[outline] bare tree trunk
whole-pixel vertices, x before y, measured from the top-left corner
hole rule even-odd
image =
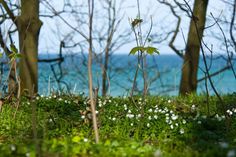
[[[108,17],[108,24],[107,37],[105,51],[104,66],[102,70],[102,96],[105,97],[107,93],[108,87],[107,82],[108,84],[108,73],[107,75],[109,61],[110,57],[111,43],[112,45],[113,36],[115,31],[116,23],[115,25],[116,19],[116,11],[115,4],[117,3],[112,4],[112,1],[108,1],[106,2],[108,5],[107,11]]]
[[[21,0],[21,14],[17,19],[17,26],[19,33],[19,42],[20,52],[22,55],[22,59],[21,57],[19,65],[20,71],[20,75],[21,87],[22,91],[27,90],[30,94],[30,91],[34,91],[36,94],[38,90],[38,65],[37,61],[38,55],[38,39],[40,30],[42,23],[39,18],[39,0]]]
[[[93,127],[95,134],[95,140],[97,144],[99,141],[99,137],[97,123],[96,112],[94,98],[93,93],[93,89],[92,72],[92,44],[93,46],[92,40],[93,22],[93,18],[94,4],[94,0],[88,0],[89,8],[89,36],[88,40],[89,44],[89,49],[88,64],[88,68],[89,86],[89,93],[91,109],[92,113]]]
[[[182,68],[182,74],[181,79],[179,92],[181,95],[185,95],[191,93],[195,93],[197,89],[197,76],[199,60],[200,48],[201,44],[199,41],[203,40],[202,39],[205,25],[208,0],[195,0],[194,5],[193,12],[193,16],[191,19],[190,27],[188,37],[184,59],[184,62]],[[199,30],[196,30],[196,27],[194,22],[196,22],[197,28]]]
[[[105,97],[107,92],[107,76],[108,78],[107,73],[108,68],[109,54],[109,47],[107,47],[105,51],[105,58],[103,71],[102,76],[102,96]]]

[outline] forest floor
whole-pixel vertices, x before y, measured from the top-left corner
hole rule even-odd
[[[60,96],[54,95],[46,97],[42,95],[30,100],[22,97],[18,111],[12,102],[5,102],[1,109],[0,116],[0,156],[4,157],[9,156],[17,156],[34,157],[37,153],[44,157],[77,156],[87,157],[92,156],[110,157],[121,156],[166,157],[236,157],[236,93],[223,96],[223,104],[214,96],[207,99],[205,95],[199,96],[189,96],[185,98],[177,97],[159,97],[151,96],[144,99],[140,97],[134,97],[134,102],[127,98],[120,97],[114,98],[110,97],[102,98],[98,98],[96,107],[98,120],[100,139],[99,143],[95,145],[91,119],[91,114],[87,98],[76,96]]]

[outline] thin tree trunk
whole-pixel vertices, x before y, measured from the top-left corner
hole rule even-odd
[[[193,16],[191,20],[186,49],[183,66],[182,67],[182,74],[181,79],[179,92],[181,95],[185,95],[191,93],[195,93],[197,89],[197,77],[200,52],[200,42],[202,39],[205,25],[208,0],[195,0],[194,5],[193,12]],[[198,31],[196,29],[194,21],[195,21],[197,26]]]
[[[103,70],[102,77],[102,96],[105,97],[107,93],[107,72],[108,68],[109,54],[109,50],[108,45],[105,51],[105,58]]]
[[[10,73],[9,71],[8,86],[8,93],[10,93],[14,92],[16,93],[17,89],[16,91],[17,80],[16,82],[15,70],[16,72],[15,66],[12,66],[11,64]],[[3,49],[7,56],[10,58],[10,56],[12,53],[7,47],[4,41],[4,39],[2,35],[1,28],[0,29],[0,45]],[[2,5],[3,1],[2,2],[0,1]]]
[[[99,138],[97,122],[96,113],[95,105],[93,93],[93,89],[92,72],[92,44],[93,46],[92,39],[93,21],[93,16],[94,4],[94,0],[88,0],[89,8],[89,36],[88,40],[89,44],[89,49],[88,64],[88,68],[89,86],[89,93],[91,109],[92,113],[93,127],[95,135],[95,140],[97,144],[99,142]]]
[[[38,39],[40,30],[42,23],[39,18],[39,0],[21,0],[21,14],[17,19],[17,23],[19,34],[19,42],[20,52],[22,55],[22,59],[21,57],[19,65],[20,71],[20,77],[21,87],[22,91],[26,90],[29,94],[33,90],[36,94],[38,90],[38,65],[37,61],[38,55]]]

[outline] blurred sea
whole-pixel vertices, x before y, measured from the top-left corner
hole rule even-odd
[[[85,96],[88,92],[87,78],[88,78],[86,62],[86,56],[78,55],[72,55],[70,56],[66,56],[64,61],[61,65],[61,72],[58,63],[39,63],[39,92],[46,95],[50,92],[56,91],[59,89],[64,92],[69,92],[77,94],[85,93]],[[175,55],[160,55],[158,56],[148,56],[147,59],[148,85],[150,94],[155,95],[177,95],[180,81],[182,63],[182,59]],[[132,82],[135,73],[137,62],[137,56],[119,55],[112,55],[109,65],[108,76],[109,74],[109,87],[108,94],[112,96],[124,96],[128,94],[132,87]],[[215,86],[218,92],[221,94],[231,93],[236,92],[236,80],[231,70],[228,70],[216,76],[212,77]],[[94,59],[92,71],[93,70],[94,87],[98,87],[100,92],[102,87],[102,74],[101,70],[102,68],[101,63],[103,60],[98,58]],[[226,65],[225,59],[219,59],[212,62],[208,58],[208,66],[210,66],[210,74],[217,71]],[[142,71],[139,70],[139,75],[137,81],[137,91],[141,92],[143,87]],[[205,93],[205,81],[201,81],[198,85],[198,93]],[[205,69],[201,59],[199,66],[199,70],[198,79],[202,78],[204,74],[201,69]],[[56,55],[40,55],[40,58],[52,58],[57,57]],[[60,78],[60,84],[56,81],[54,73],[57,74],[57,79]],[[213,95],[212,89],[208,81],[208,88]],[[236,63],[233,68],[236,70]]]
[[[64,56],[64,62],[58,65],[58,62],[48,63],[39,63],[39,94],[47,95],[53,92],[58,92],[80,94],[84,93],[86,96],[88,93],[88,86],[87,61],[87,57],[82,55],[70,55]],[[179,87],[182,63],[182,59],[175,55],[156,55],[154,56],[148,56],[147,61],[148,85],[149,93],[153,95],[177,95]],[[130,56],[122,54],[123,55],[112,55],[109,64],[109,69],[107,73],[109,79],[108,83],[109,87],[108,91],[108,95],[115,96],[124,96],[128,95],[132,87],[132,83],[137,65],[137,56]],[[231,69],[212,77],[215,87],[220,94],[224,94],[236,92],[236,80]],[[93,79],[94,87],[99,87],[99,94],[101,94],[102,82],[102,61],[101,56],[94,58],[92,70],[93,72]],[[226,65],[226,61],[223,58],[211,61],[207,59],[208,65],[210,68],[210,73],[214,73]],[[136,94],[142,92],[143,86],[142,72],[139,68],[139,73],[136,84]],[[3,91],[3,85],[7,76],[7,72],[8,66],[5,66],[2,72],[4,77],[0,77],[0,87]],[[202,60],[200,60],[198,78],[201,79],[204,75],[203,69],[205,69]],[[198,85],[198,93],[202,93],[206,92],[205,87],[205,81],[201,81]],[[46,59],[58,57],[56,54],[42,54],[38,57],[41,59]],[[213,94],[212,89],[208,81],[208,88],[211,94]],[[236,64],[234,64],[234,68],[236,71]]]

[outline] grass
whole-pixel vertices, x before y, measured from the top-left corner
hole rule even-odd
[[[23,97],[15,118],[13,116],[16,110],[12,102],[5,102],[0,115],[0,156],[6,157],[7,156],[36,156],[37,151],[42,156],[48,157],[59,156],[80,156],[84,157],[91,156],[142,156],[146,157],[150,156],[159,157],[196,157],[200,156],[211,157],[231,157],[236,156],[236,94],[223,96],[224,104],[220,104],[216,97],[210,97],[208,103],[205,96],[190,96],[186,98],[176,97],[149,97],[144,100],[140,97],[135,97],[135,104],[128,98],[114,98],[110,97],[104,98],[99,98],[97,104],[97,111],[100,139],[100,143],[95,145],[91,121],[91,115],[87,97],[69,96],[66,95],[62,96],[53,95],[48,97],[38,96],[33,101]],[[33,124],[36,125],[37,135],[36,140],[33,130]],[[36,112],[34,116],[32,106],[36,105]],[[225,107],[226,111],[221,110]],[[33,121],[35,116],[36,122]]]

